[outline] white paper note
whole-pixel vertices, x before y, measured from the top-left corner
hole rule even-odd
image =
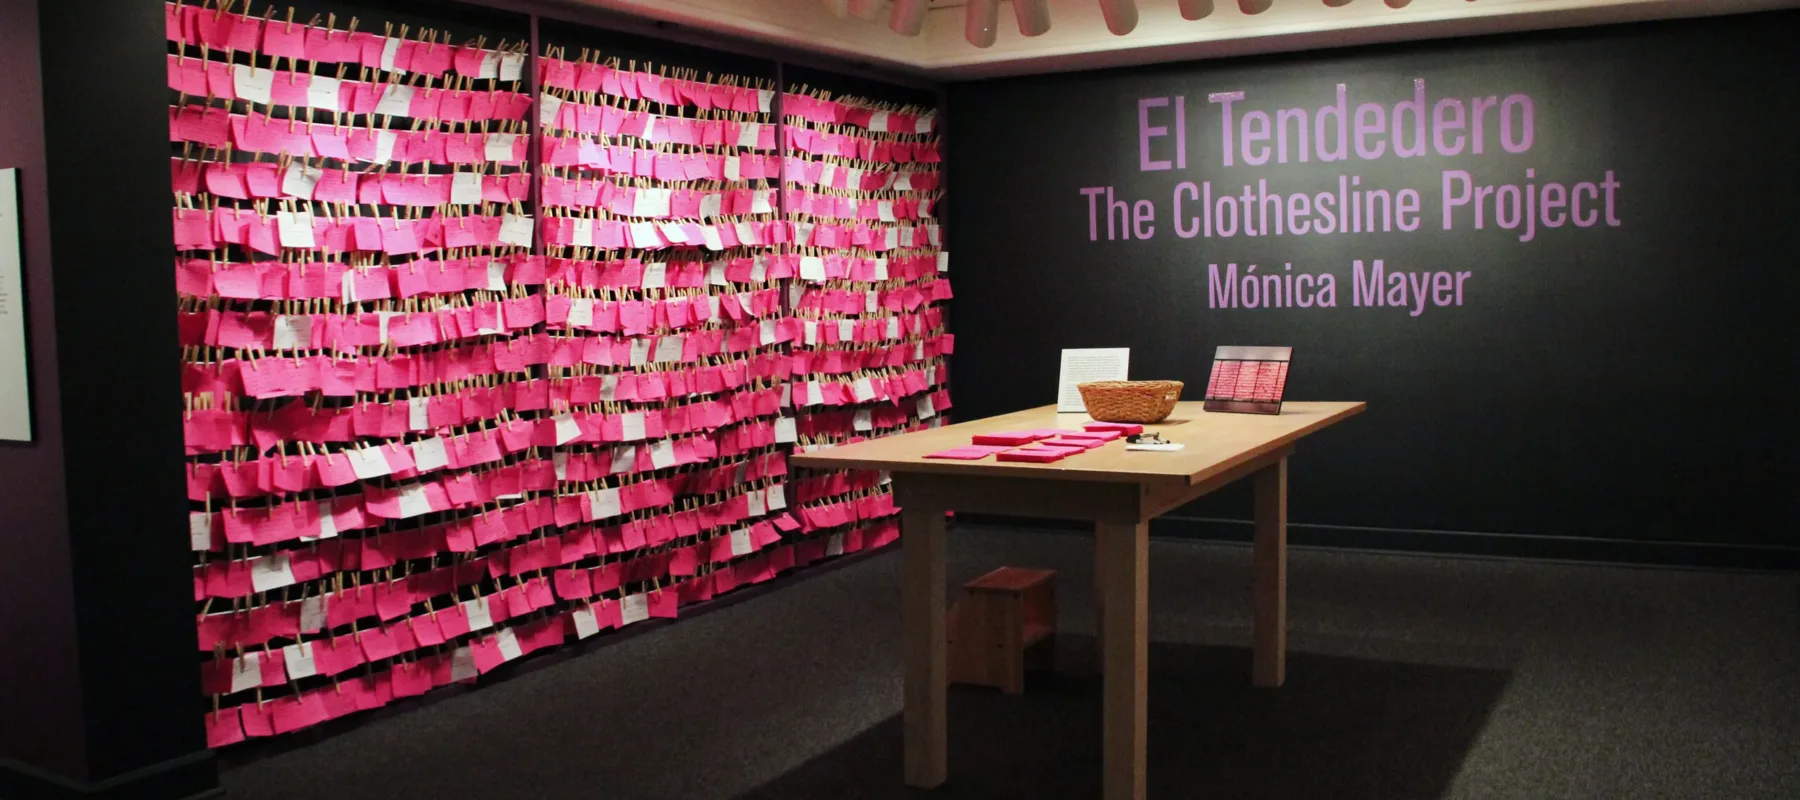
[[[312,345],[313,318],[309,315],[284,315],[275,317],[273,329],[273,349],[280,350],[310,349]]]
[[[413,484],[399,489],[399,511],[401,518],[406,519],[431,513],[433,510],[428,497],[425,484]]]
[[[233,665],[231,687],[230,692],[234,693],[259,687],[262,681],[261,670],[261,660],[264,654],[260,652],[248,652],[236,659]]]
[[[500,81],[517,81],[521,79],[526,59],[524,53],[514,52],[502,53],[499,59],[498,76]]]
[[[575,609],[572,615],[578,639],[588,638],[599,633],[600,629],[595,612],[590,605]]]
[[[306,642],[290,645],[282,649],[287,675],[290,681],[301,678],[310,677],[317,674],[311,643]]]
[[[211,513],[195,512],[190,512],[190,550],[197,552],[209,550],[212,542],[212,517]]]
[[[562,106],[564,102],[561,98],[544,92],[540,97],[539,124],[546,128],[554,127],[556,123]]]
[[[527,247],[531,246],[534,227],[534,219],[529,216],[507,214],[503,216],[503,221],[499,235],[499,244]]]
[[[309,78],[307,104],[309,108],[335,111],[340,109],[340,95],[341,83],[338,79],[319,75],[314,75]]]
[[[555,443],[559,446],[575,440],[581,436],[583,430],[570,412],[564,412],[555,415],[553,419],[555,428]]]
[[[515,631],[509,627],[501,630],[495,635],[499,651],[505,661],[515,660],[523,655],[522,650],[517,640]]]
[[[1085,411],[1085,405],[1077,387],[1080,383],[1100,381],[1118,381],[1127,380],[1130,348],[1089,348],[1085,349],[1063,349],[1058,383],[1057,408],[1058,413]]]
[[[505,162],[513,160],[514,156],[516,143],[519,138],[517,134],[501,133],[489,133],[486,137],[484,147],[484,158],[491,162]]]
[[[476,631],[491,628],[494,624],[488,609],[488,601],[486,597],[481,597],[469,601],[465,601],[461,604],[467,616],[471,630]]]
[[[590,327],[593,323],[593,308],[594,300],[590,298],[573,298],[571,303],[567,324],[570,328],[583,328]]]
[[[264,68],[255,68],[237,63],[233,68],[233,92],[239,100],[266,105],[270,104],[274,74],[273,70]]]
[[[622,601],[622,618],[621,625],[627,625],[649,619],[648,606],[648,595],[644,594],[625,596]]]
[[[654,469],[668,469],[677,465],[677,461],[673,441],[665,439],[657,441],[650,446],[651,463]]]
[[[441,438],[433,437],[412,443],[411,447],[415,463],[415,469],[420,473],[428,472],[447,467],[449,463],[445,441]]]
[[[410,107],[415,92],[414,87],[402,84],[387,84],[374,110],[374,114],[406,117],[410,115]],[[390,44],[396,40],[389,39]]]
[[[313,215],[307,211],[277,211],[278,237],[280,246],[284,248],[311,249],[315,248],[313,222]]]
[[[622,509],[619,488],[603,488],[587,492],[587,497],[592,517],[596,520],[605,519],[621,515]]]
[[[622,440],[628,442],[640,441],[646,438],[645,429],[645,420],[642,412],[629,412],[621,416]]]
[[[379,447],[346,450],[341,454],[349,458],[354,473],[358,480],[369,480],[390,474],[393,470]]]
[[[282,194],[303,199],[312,199],[316,186],[324,174],[322,170],[301,164],[292,164],[282,174]]]
[[[458,205],[469,205],[481,203],[483,198],[482,179],[481,174],[470,172],[459,172],[454,174],[452,184],[451,203]]]
[[[328,621],[329,598],[325,595],[315,595],[304,598],[301,603],[300,623],[300,632],[305,633],[314,633],[323,629]]]
[[[251,573],[253,589],[258,592],[266,592],[292,585],[297,582],[291,568],[290,556],[284,552],[255,559],[251,566]]]
[[[453,682],[461,682],[478,678],[480,673],[475,665],[472,648],[466,646],[455,649],[452,655],[451,676]]]

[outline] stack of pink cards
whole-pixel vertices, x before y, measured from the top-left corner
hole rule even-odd
[[[978,445],[1003,446],[1021,446],[1049,436],[1038,431],[1021,431],[1017,432],[1001,432],[973,435],[971,444]]]
[[[1053,463],[1069,456],[1084,452],[1086,448],[1039,445],[1005,450],[996,456],[997,462]]]
[[[1100,430],[1098,431],[1087,431],[1079,433],[1064,434],[1063,438],[1085,439],[1098,441],[1102,443],[1119,439],[1126,435],[1115,431]]]
[[[1051,447],[1064,447],[1085,450],[1096,448],[1106,443],[1102,440],[1070,437],[1065,436],[1044,440],[1040,444]]]
[[[1111,432],[1121,435],[1132,435],[1142,433],[1144,428],[1142,424],[1101,422],[1089,422],[1084,425],[1084,430],[1088,432]]]
[[[1008,446],[971,445],[928,454],[922,457],[933,459],[971,460],[980,460],[990,455],[1012,449]]]

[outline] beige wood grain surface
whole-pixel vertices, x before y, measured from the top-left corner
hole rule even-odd
[[[804,453],[796,452],[789,461],[793,466],[816,469],[870,469],[909,473],[1011,476],[1049,480],[1152,484],[1175,482],[1191,485],[1288,446],[1305,435],[1363,412],[1364,402],[1288,402],[1279,416],[1204,412],[1202,402],[1181,402],[1166,423],[1145,426],[1169,441],[1184,443],[1184,450],[1173,452],[1127,451],[1123,438],[1051,464],[1000,462],[991,457],[976,462],[923,458],[927,454],[967,445],[976,434],[1055,428],[1077,430],[1091,419],[1082,413],[1059,414],[1050,406]]]

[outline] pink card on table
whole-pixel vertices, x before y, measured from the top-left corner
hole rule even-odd
[[[965,446],[928,454],[922,457],[933,459],[971,460],[979,460],[993,454],[1007,450],[1008,446]]]
[[[1122,438],[1123,434],[1117,431],[1088,431],[1079,433],[1066,433],[1058,438],[1066,439],[1096,441],[1102,443]]]
[[[1021,432],[1004,432],[984,434],[979,434],[972,437],[972,445],[1020,446],[1054,434],[1044,434],[1039,431],[1023,431]]]
[[[1066,437],[1059,437],[1054,439],[1044,440],[1040,444],[1050,447],[1064,447],[1076,449],[1082,451],[1099,447],[1106,443],[1101,440]]]
[[[1040,447],[1018,448],[1004,451],[995,456],[998,462],[1053,463],[1076,453],[1085,452],[1081,448],[1038,446]]]
[[[1084,429],[1089,432],[1114,432],[1121,435],[1135,435],[1143,432],[1143,426],[1139,424],[1100,422],[1089,422],[1084,425]]]

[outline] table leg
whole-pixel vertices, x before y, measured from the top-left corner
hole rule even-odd
[[[1287,534],[1287,461],[1285,457],[1254,474],[1255,506],[1254,570],[1253,593],[1254,684],[1259,687],[1278,688],[1285,682]]]
[[[1097,573],[1104,618],[1102,639],[1103,699],[1103,796],[1105,800],[1144,800],[1146,791],[1147,649],[1147,598],[1148,546],[1147,523],[1131,524],[1097,523]]]
[[[905,784],[920,788],[935,788],[947,778],[947,727],[946,704],[947,680],[945,602],[945,511],[908,502],[902,510],[903,586],[903,621],[905,661],[903,728]]]
[[[1104,539],[1096,529],[1094,563],[1093,601],[1094,615],[1094,638],[1097,643],[1104,643],[1105,619],[1105,593],[1100,568],[1103,558],[1101,551],[1101,544]],[[1104,662],[1099,665],[1104,675]]]

